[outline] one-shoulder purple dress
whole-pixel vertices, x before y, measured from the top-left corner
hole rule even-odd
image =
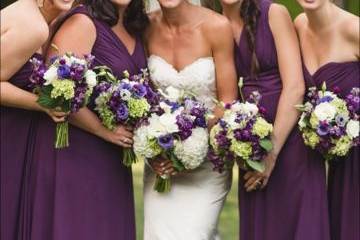
[[[136,239],[133,191],[131,168],[125,167],[122,163],[122,149],[74,126],[69,127],[69,137],[70,147],[59,150],[54,150],[54,140],[55,124],[43,115],[40,119],[36,137],[36,143],[31,173],[31,181],[29,194],[32,204],[24,221],[23,231],[24,239],[39,240],[132,240]],[[137,39],[134,54],[129,53],[124,45],[108,24],[92,17],[85,7],[81,5],[70,12],[65,18],[63,22],[75,14],[84,14],[92,20],[96,28],[96,40],[91,52],[95,57],[95,65],[105,65],[111,68],[116,76],[122,77],[125,69],[131,74],[139,73],[141,69],[146,67],[146,60],[145,53],[139,37]],[[93,101],[88,107],[93,111],[94,105]]]
[[[329,240],[329,233],[326,189],[325,163],[320,159],[311,159],[308,151],[296,126],[293,129],[279,155],[274,169],[268,183],[267,187],[263,190],[247,192],[244,187],[245,182],[243,178],[245,172],[240,169],[239,184],[240,230],[240,240]],[[258,19],[256,38],[256,52],[260,67],[259,73],[255,77],[251,77],[251,55],[246,38],[246,31],[241,35],[239,45],[235,48],[236,63],[239,76],[244,77],[243,93],[247,98],[252,91],[258,90],[262,96],[261,104],[267,109],[266,119],[273,123],[275,119],[279,99],[282,89],[282,83],[278,65],[276,48],[271,30],[269,25],[268,14],[271,2],[267,0],[260,0],[260,15]]]
[[[16,240],[19,226],[19,220],[21,213],[21,201],[23,189],[23,184],[25,180],[25,170],[27,166],[28,158],[31,153],[33,145],[34,133],[33,123],[38,113],[24,109],[1,106],[1,113],[0,117],[1,121],[1,157],[0,161],[1,179],[1,208],[0,212],[1,216],[1,220],[0,239],[5,240]],[[30,82],[29,79],[32,72],[32,64],[28,61],[18,72],[13,75],[9,82],[18,87],[24,90],[31,91],[29,86]],[[41,55],[36,53],[32,56],[41,59]]]
[[[360,147],[356,147],[351,151],[347,157],[336,159],[330,162],[328,178],[328,193],[330,220],[331,240],[360,240],[360,151]],[[308,70],[304,67],[304,71],[307,87],[316,86],[320,88],[325,80],[328,89],[331,90],[337,87],[340,89],[340,95],[344,97],[355,87],[360,87],[360,61],[352,61],[339,63],[333,62],[328,63],[319,68],[314,74],[310,74]],[[312,153],[316,156],[321,159],[320,154]]]

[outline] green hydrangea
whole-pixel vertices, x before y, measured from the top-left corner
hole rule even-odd
[[[52,91],[51,92],[51,98],[56,98],[62,96],[67,100],[68,100],[74,97],[74,89],[75,85],[73,81],[68,80],[64,79],[66,80],[55,80],[51,83],[53,87]]]
[[[159,145],[156,139],[157,138],[152,138],[154,139],[150,139],[148,142],[148,147],[152,150],[153,156],[157,156],[157,155],[161,154],[162,150],[162,149]]]
[[[245,160],[249,160],[250,157],[252,153],[252,147],[250,143],[246,142],[239,142],[235,140],[233,140],[231,145],[230,147],[230,151],[234,152],[235,154]]]
[[[352,145],[352,143],[351,139],[347,136],[344,136],[342,137],[336,141],[336,145],[333,147],[331,149],[329,153],[333,155],[341,156],[345,156],[348,152]]]
[[[260,117],[256,119],[256,121],[254,125],[253,124],[253,128],[252,132],[261,138],[263,138],[267,136],[272,132],[273,128],[274,127],[270,124],[264,119]]]
[[[98,109],[98,112],[102,121],[103,125],[107,128],[111,130],[115,129],[115,117],[113,113],[109,108],[105,107],[106,108],[102,108]]]
[[[320,141],[320,139],[316,133],[316,132],[309,130],[304,130],[303,135],[302,133],[305,145],[310,146],[313,150],[316,146]]]
[[[149,111],[150,110],[150,106],[146,100],[147,99],[138,99],[130,98],[129,103],[128,101],[129,113],[130,117],[135,118],[140,118],[145,116]]]
[[[346,103],[344,100],[337,98],[332,101],[329,103],[337,109],[337,114],[340,114],[348,116],[349,114]]]
[[[316,129],[319,123],[319,120],[317,116],[313,113],[312,112],[310,119],[310,126],[314,129]]]

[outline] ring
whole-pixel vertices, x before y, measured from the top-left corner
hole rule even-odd
[[[259,179],[255,181],[256,185],[255,189],[259,189],[259,188],[262,184],[262,180]]]

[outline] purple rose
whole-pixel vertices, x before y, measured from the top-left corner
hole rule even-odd
[[[57,70],[57,74],[61,79],[65,79],[70,77],[70,70],[69,66],[65,65],[60,65]]]
[[[122,122],[126,120],[127,120],[128,116],[128,110],[126,106],[124,104],[120,104],[117,110],[116,111],[116,117],[117,121]]]
[[[158,144],[164,149],[167,150],[173,147],[174,143],[174,140],[172,135],[170,134],[166,135],[164,135],[159,137],[157,140],[158,140]]]

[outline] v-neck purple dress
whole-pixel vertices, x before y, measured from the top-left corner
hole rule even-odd
[[[328,178],[328,192],[330,220],[331,240],[360,240],[360,151],[360,147],[356,147],[350,152],[348,156],[344,158],[340,158],[330,162]],[[344,97],[350,92],[353,87],[360,87],[360,61],[353,61],[340,63],[332,62],[328,63],[319,68],[312,76],[305,67],[304,71],[307,87],[316,86],[320,88],[325,80],[328,89],[331,90],[335,87],[340,88],[340,95]],[[314,151],[313,155],[321,160],[323,157]]]
[[[19,218],[21,214],[21,201],[24,181],[26,181],[24,176],[28,161],[28,158],[32,150],[34,138],[34,131],[33,124],[38,114],[38,112],[17,108],[1,106],[1,113],[0,117],[1,123],[1,156],[0,160],[1,182],[1,198],[0,203],[1,207],[0,211],[1,217],[0,239],[5,240],[16,240],[19,226]],[[26,91],[32,91],[29,87],[29,78],[32,72],[32,64],[28,61],[18,72],[13,75],[9,81],[12,84]],[[31,57],[42,58],[42,55],[36,53]]]
[[[55,124],[43,115],[39,122],[30,179],[28,197],[33,202],[24,219],[23,231],[24,239],[39,240],[136,240],[133,189],[131,169],[126,167],[122,164],[122,149],[94,135],[73,126],[69,127],[69,147],[61,150],[54,150],[54,142]],[[84,14],[92,20],[96,28],[96,39],[91,53],[95,56],[95,65],[105,65],[111,68],[116,76],[122,77],[125,69],[131,74],[139,73],[141,69],[146,67],[146,56],[139,37],[137,38],[135,51],[131,56],[125,46],[106,23],[92,17],[85,7],[81,5],[70,12],[63,21],[76,14]],[[92,111],[95,103],[90,103],[89,107]]]
[[[309,152],[303,142],[301,135],[295,125],[293,130],[289,136],[279,155],[274,169],[268,183],[267,187],[263,190],[251,192],[246,192],[244,186],[245,182],[243,178],[245,172],[240,169],[239,184],[240,230],[240,240],[329,240],[329,232],[326,190],[325,163],[320,159],[311,159]],[[266,117],[268,121],[274,122],[276,114],[278,103],[282,89],[282,83],[278,65],[276,48],[271,30],[269,25],[268,14],[271,2],[267,0],[260,0],[260,15],[258,20],[256,36],[256,52],[260,67],[260,70],[256,78],[251,77],[251,54],[244,32],[241,37],[239,44],[235,49],[236,59],[236,64],[239,76],[244,77],[243,93],[247,98],[252,91],[258,90],[262,96],[261,104],[267,109]]]

